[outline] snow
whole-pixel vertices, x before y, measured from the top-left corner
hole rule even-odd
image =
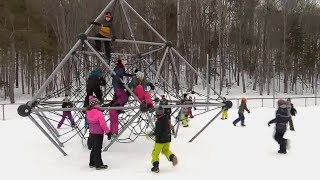
[[[241,127],[239,123],[237,127],[232,126],[232,121],[238,117],[236,108],[229,110],[229,120],[217,119],[211,123],[209,127],[192,142],[187,142],[214,116],[217,111],[200,115],[190,120],[190,127],[186,128],[180,127],[177,139],[172,138],[171,149],[177,156],[180,163],[175,167],[161,155],[160,160],[160,174],[154,174],[150,172],[151,164],[151,154],[154,142],[143,137],[139,137],[134,143],[116,143],[106,152],[102,152],[103,162],[109,165],[109,169],[97,171],[88,167],[89,155],[90,151],[82,144],[78,137],[65,144],[64,149],[69,156],[63,156],[28,118],[22,118],[16,112],[18,105],[11,105],[10,108],[6,107],[6,121],[0,121],[0,135],[2,145],[0,149],[0,168],[2,177],[18,178],[63,179],[77,178],[84,179],[108,178],[135,179],[191,178],[206,179],[243,179],[247,180],[266,179],[319,179],[318,165],[320,158],[317,154],[320,150],[320,146],[318,142],[320,122],[316,117],[320,117],[320,112],[318,106],[311,106],[305,107],[297,106],[298,114],[293,118],[296,131],[287,131],[285,136],[290,139],[291,147],[286,155],[277,154],[278,146],[272,137],[274,130],[273,126],[268,127],[266,123],[274,117],[275,109],[271,107],[259,107],[259,105],[249,101],[248,106],[252,114],[245,114],[247,127]],[[104,147],[109,142],[104,138]]]

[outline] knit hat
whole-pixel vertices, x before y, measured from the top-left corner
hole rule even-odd
[[[163,106],[159,106],[159,107],[155,109],[156,116],[157,115],[163,115],[165,113],[164,108],[161,107]]]
[[[244,102],[247,102],[247,99],[243,97],[241,100]]]
[[[111,18],[112,17],[112,13],[110,12],[106,12],[105,15],[105,17],[110,17]]]
[[[89,96],[89,106],[92,107],[98,105],[100,105],[100,101],[96,98],[93,96]]]
[[[287,102],[285,100],[281,99],[280,99],[277,101],[278,107],[285,106],[287,105]]]
[[[144,78],[144,73],[140,71],[139,70],[136,74],[136,77],[139,78]]]
[[[122,68],[120,67],[124,67],[124,65],[122,59],[118,59],[117,64],[116,62],[116,66]]]

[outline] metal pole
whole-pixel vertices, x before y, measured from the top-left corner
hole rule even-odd
[[[44,121],[44,118],[38,113],[40,112],[36,112],[36,113],[38,117],[42,122],[51,134],[58,144],[62,147],[64,147],[63,143],[60,142],[60,141],[54,132],[51,128],[49,124],[48,125],[45,119]]]
[[[123,127],[122,131],[120,131],[118,135],[114,138],[113,138],[109,144],[103,149],[103,152],[107,151],[111,146],[121,135],[133,122],[141,113],[141,111],[138,111],[127,124]]]
[[[51,128],[57,137],[59,137],[60,136],[58,131],[57,130],[52,124],[50,121],[45,118],[43,119],[47,122],[48,126],[49,124]],[[43,117],[46,117],[44,113],[41,111],[42,112],[38,111]]]
[[[175,64],[173,56],[171,49],[170,48],[169,53],[171,62],[174,72],[175,75],[178,83],[179,84],[179,88],[181,92],[182,95],[183,93],[182,87],[181,89],[180,86],[182,86],[181,82],[178,75],[178,71],[176,66],[176,62]]]
[[[185,62],[190,69],[202,79],[202,81],[206,82],[206,83],[218,96],[222,99],[223,97],[217,92],[215,90],[211,85],[207,83],[206,79],[193,68],[185,59],[185,58],[180,55],[179,52],[178,52],[173,48],[171,48],[176,55],[178,55],[179,58]]]
[[[4,108],[4,104],[2,104],[2,108],[3,116],[3,120],[5,120],[5,113]]]
[[[31,120],[41,131],[51,142],[53,144],[54,144],[57,149],[65,156],[67,155],[63,149],[54,141],[51,137],[39,124],[30,114],[29,116],[28,116]]]
[[[155,77],[154,82],[157,82],[159,78],[161,70],[162,67],[164,62],[169,49],[169,47],[166,48],[161,61],[159,66]]]
[[[209,83],[210,85],[209,78],[209,67],[210,69],[209,64],[209,54],[207,54],[207,69],[206,74],[207,82],[206,80],[207,84],[207,94],[206,101],[208,104],[209,100],[210,92]],[[209,109],[208,105],[207,107],[206,105],[206,111],[210,110]]]
[[[72,48],[67,54],[64,58],[55,69],[43,84],[38,91],[33,97],[31,101],[29,101],[29,105],[31,105],[43,92],[49,84],[53,79],[54,77],[57,73],[64,65],[69,59],[74,51],[78,48],[81,43],[81,40],[78,40],[74,46]]]
[[[160,38],[163,42],[166,42],[166,40],[152,27],[140,14],[136,12],[134,8],[133,8],[124,0],[121,1],[126,4],[140,19],[144,23]]]
[[[164,46],[167,44],[163,43],[153,42],[142,41],[138,41],[123,39],[117,39],[113,42],[124,43],[129,43],[136,44],[134,43],[138,44],[147,45],[162,46]],[[103,38],[93,37],[89,37],[88,35],[87,39],[90,40],[108,41],[112,41],[112,39],[108,38]]]
[[[125,10],[123,5],[123,1],[120,1],[121,7],[123,11],[127,24],[132,38],[135,42],[136,40],[133,33],[132,29],[130,25],[129,18],[128,20],[127,14]],[[138,47],[137,43],[134,43],[135,46],[138,53],[140,53],[139,47]]]
[[[148,52],[142,53],[141,55],[142,57],[156,52],[161,50],[165,47],[160,47],[162,48],[155,49]]]
[[[315,68],[314,81],[314,85],[315,99],[315,105],[317,105],[317,62],[315,62]]]
[[[193,140],[199,136],[213,121],[223,112],[223,109],[218,112],[220,113],[217,113],[215,117],[212,119],[199,131],[189,142],[193,142]]]

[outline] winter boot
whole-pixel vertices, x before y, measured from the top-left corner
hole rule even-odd
[[[278,153],[281,154],[286,154],[287,153],[286,150],[278,150]]]
[[[109,168],[108,167],[108,165],[102,165],[98,167],[96,167],[96,170],[101,170]]]
[[[153,163],[153,167],[151,169],[152,172],[158,173],[159,171],[159,162],[157,161]]]
[[[149,112],[150,113],[154,112],[155,110],[154,106],[151,104],[147,104],[147,109]]]
[[[140,105],[140,108],[141,112],[147,112],[148,111],[147,106],[145,101],[142,101]]]
[[[110,132],[106,134],[108,135],[107,136],[108,140],[111,140],[112,136],[112,133]]]
[[[178,161],[177,157],[173,154],[171,154],[170,157],[170,161],[171,161],[173,166],[176,166],[178,162]]]

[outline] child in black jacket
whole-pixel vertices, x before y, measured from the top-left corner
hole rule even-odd
[[[177,157],[171,152],[170,147],[171,140],[170,123],[170,116],[168,116],[165,112],[164,108],[160,107],[156,109],[156,117],[157,119],[155,125],[155,130],[153,134],[155,137],[155,145],[152,154],[152,163],[153,167],[151,169],[152,172],[159,172],[159,157],[160,153],[164,154],[167,158],[168,160],[172,162],[173,166],[177,165]]]
[[[276,112],[276,118],[268,122],[268,126],[273,123],[276,123],[275,129],[275,133],[274,138],[278,143],[280,146],[280,150],[277,152],[279,153],[286,154],[287,152],[286,153],[287,148],[288,140],[284,138],[283,137],[287,129],[287,124],[291,117],[290,110],[291,105],[284,100],[280,99],[279,101],[278,99],[278,109]]]

